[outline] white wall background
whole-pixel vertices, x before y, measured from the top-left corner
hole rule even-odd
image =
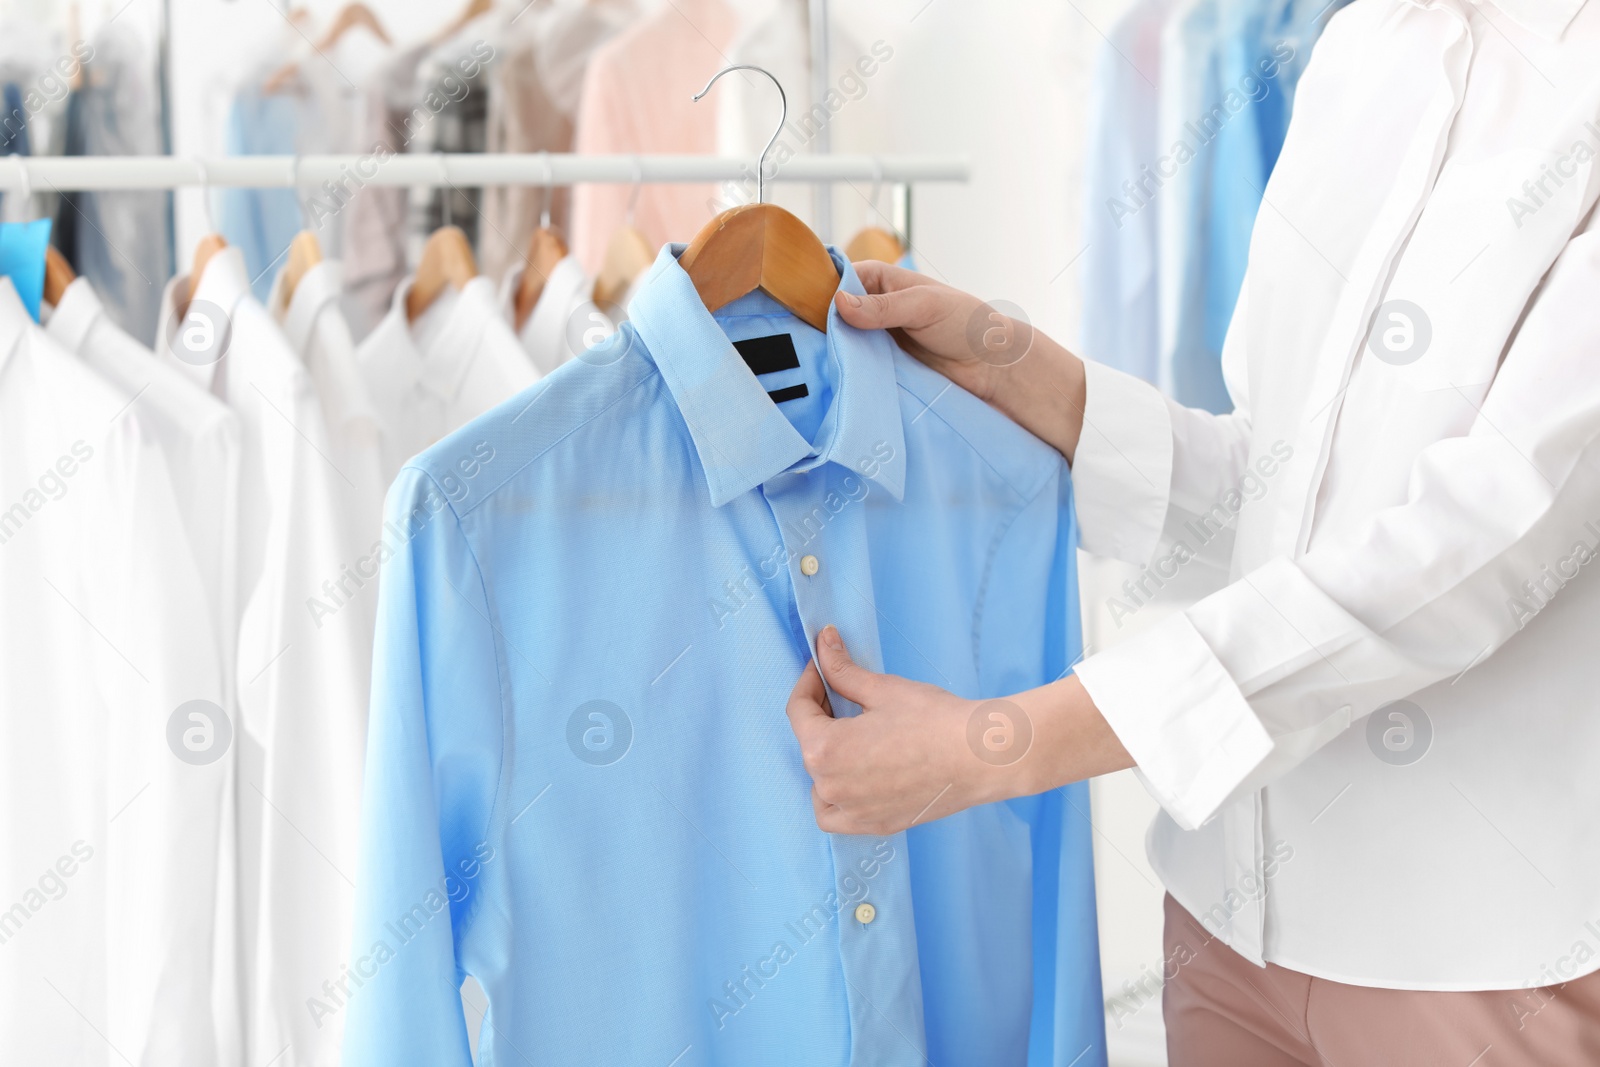
[[[1039,328],[1071,345],[1077,336],[1080,312],[1082,229],[1082,160],[1092,66],[1109,28],[1129,0],[987,0],[878,0],[870,5],[833,2],[833,19],[858,42],[886,41],[895,56],[870,82],[867,96],[848,107],[867,109],[884,139],[878,151],[965,152],[973,162],[973,180],[965,186],[924,186],[916,191],[913,243],[922,270],[969,291],[1018,304]],[[177,154],[218,153],[231,89],[243,74],[273,60],[295,36],[277,0],[84,0],[77,12],[84,33],[111,16],[161,26],[163,7],[169,6],[174,149]],[[1095,783],[1094,817],[1105,992],[1112,998],[1160,964],[1160,888],[1144,857],[1143,834],[1155,807],[1130,773]],[[1114,1064],[1164,1064],[1159,1003],[1126,999],[1109,1026]],[[429,35],[454,15],[465,0],[367,0],[398,43]],[[0,14],[63,34],[73,9],[67,0],[0,0]],[[198,191],[179,195],[178,262],[187,264],[195,239],[208,228]],[[1098,610],[1097,577],[1115,569],[1085,563],[1086,603],[1091,642],[1100,648],[1119,637]],[[314,28],[325,24],[345,0],[302,0]],[[851,190],[837,194],[840,219],[850,219]],[[865,183],[853,190],[858,218],[871,188]],[[1156,622],[1155,610],[1139,613],[1138,626]],[[1111,573],[1102,587],[1120,585],[1121,574]],[[771,0],[738,0],[742,8]]]

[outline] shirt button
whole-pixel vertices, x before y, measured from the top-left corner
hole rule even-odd
[[[869,924],[875,919],[876,913],[876,909],[871,903],[863,902],[857,906],[854,913],[857,921],[863,924]]]
[[[820,566],[819,560],[816,556],[807,554],[800,559],[800,568],[803,574],[807,576],[813,576],[818,573]]]

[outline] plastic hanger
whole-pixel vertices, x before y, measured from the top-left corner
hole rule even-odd
[[[904,256],[905,250],[900,238],[891,231],[877,225],[869,225],[862,228],[846,245],[846,255],[853,264],[872,259],[895,264]],[[870,210],[878,215],[878,204],[883,179],[881,162],[874,156],[875,176],[869,203]]]
[[[43,302],[53,307],[59,305],[65,290],[77,277],[68,260],[52,243],[46,243],[44,257]],[[32,197],[31,172],[21,155],[13,157],[21,178],[21,195],[24,215],[32,218]]]
[[[364,3],[349,3],[338,12],[320,39],[313,44],[313,49],[320,54],[332,49],[347,32],[358,27],[365,28],[382,43],[386,45],[392,44],[392,40],[376,16]],[[298,62],[291,60],[278,69],[262,83],[262,92],[269,94],[279,92],[298,72]]]
[[[187,293],[176,310],[179,320],[184,318],[209,261],[219,252],[227,248],[227,242],[216,230],[211,210],[209,176],[203,160],[196,158],[195,163],[200,172],[203,200],[209,232],[197,242],[188,279]]]
[[[425,312],[448,287],[460,290],[479,274],[470,243],[461,229],[451,224],[449,194],[451,187],[444,158],[441,153],[438,158],[443,176],[441,191],[444,214],[444,225],[430,235],[424,246],[406,303],[407,320],[413,322]]]
[[[76,273],[62,252],[53,243],[46,245],[44,267],[43,301],[53,307],[59,305],[66,289],[76,278]],[[22,193],[25,214],[32,216],[32,197],[31,174],[19,155],[17,162],[23,180]]]
[[[552,192],[551,171],[547,152],[544,152],[544,165],[546,178],[540,223],[530,240],[525,267],[513,302],[515,327],[519,332],[537,304],[549,275],[555,267],[568,253],[568,248],[560,236],[551,228],[550,207]]]
[[[625,223],[610,237],[601,269],[596,278],[592,295],[594,303],[602,309],[618,306],[623,302],[629,288],[636,279],[653,264],[655,254],[649,242],[634,224],[637,203],[643,182],[642,168],[636,156],[634,162],[636,177]]]
[[[300,157],[296,155],[293,161],[292,188],[302,216],[303,229],[296,234],[289,246],[287,259],[283,270],[284,300],[286,306],[290,302],[299,283],[310,270],[321,262],[323,258],[319,242],[314,232],[309,229],[304,203],[300,196]]]
[[[781,119],[758,159],[757,202],[725,210],[701,229],[679,259],[708,310],[714,311],[759,287],[795,315],[819,331],[825,331],[831,302],[841,277],[822,242],[797,216],[775,205],[764,203],[764,161],[787,121],[787,99],[777,78],[759,66],[736,64],[720,69],[693,99],[700,101],[723,74],[742,69],[756,71],[771,79],[780,93]]]

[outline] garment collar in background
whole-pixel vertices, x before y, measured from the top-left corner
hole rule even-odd
[[[89,333],[104,312],[102,303],[87,278],[77,277],[66,287],[58,304],[48,314],[47,330],[65,347],[74,352],[81,352]]]
[[[546,279],[538,300],[520,330],[515,326],[515,297],[528,267],[522,266],[508,272],[501,286],[499,302],[503,317],[516,333],[519,340],[541,373],[548,373],[587,346],[579,343],[591,325],[588,321],[575,325],[569,322],[574,312],[585,305],[590,281],[576,257],[569,254],[557,262]]]
[[[1462,0],[1458,3],[1454,0],[1404,0],[1418,7],[1429,8],[1444,6],[1458,8],[1464,17],[1470,17],[1470,8],[1488,6],[1495,8],[1524,29],[1548,41],[1558,41],[1581,9],[1588,0]],[[1492,22],[1492,16],[1485,14],[1486,18]]]
[[[335,260],[322,260],[307,271],[296,286],[292,298],[286,299],[285,275],[281,270],[274,281],[267,305],[270,314],[281,325],[292,348],[304,356],[320,312],[330,303],[338,301],[342,293],[342,264]]]
[[[219,332],[226,329],[231,337],[235,312],[241,301],[251,295],[251,285],[241,249],[231,245],[218,251],[210,258],[190,299],[187,314],[202,310],[221,313],[223,321],[211,323],[211,328]],[[177,319],[177,307],[190,288],[190,274],[173,277],[164,289],[156,341],[158,355],[172,355],[188,376],[208,391],[213,391],[220,358],[199,366],[179,356],[173,340],[185,324]]]
[[[292,350],[310,370],[330,430],[365,421],[376,430],[380,423],[355,360],[356,347],[340,302],[343,294],[343,266],[339,260],[321,260],[304,274],[286,303],[283,272],[274,280],[267,311],[282,328]]]
[[[858,330],[844,322],[830,303],[825,337],[835,396],[813,444],[806,442],[772,400],[699,297],[691,279],[677,261],[686,245],[665,245],[630,306],[630,320],[670,390],[686,422],[706,474],[712,504],[719,507],[791,467],[802,471],[833,461],[877,482],[897,500],[904,498],[905,449],[894,366],[895,344],[886,332]],[[828,250],[841,274],[840,289],[862,296],[865,292],[848,260],[832,248]],[[627,344],[628,331],[622,331],[611,344]],[[812,329],[795,318],[795,332]]]
[[[407,319],[406,301],[416,279],[413,274],[397,287],[389,312],[363,345],[383,367],[381,374],[396,386],[417,384],[444,401],[456,399],[478,354],[484,329],[491,317],[498,317],[493,281],[481,275],[470,280],[458,293],[443,293],[439,299],[448,305],[434,304],[413,323]],[[376,337],[383,342],[378,345],[368,345]]]
[[[36,326],[14,284],[9,276],[0,273],[0,373],[5,369],[28,327]]]

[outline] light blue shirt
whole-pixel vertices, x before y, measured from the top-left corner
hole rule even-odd
[[[347,1067],[466,1067],[469,1042],[457,986],[471,973],[489,1000],[479,1045],[481,1064],[727,1065],[1104,1065],[1105,1054],[1086,790],[1081,785],[960,813],[887,838],[823,834],[784,705],[822,626],[836,624],[857,661],[978,697],[1005,695],[1064,676],[1080,653],[1074,523],[1068,471],[1059,454],[897,349],[887,333],[856,331],[832,313],[824,336],[758,291],[709,314],[669,246],[657,261],[618,334],[415,458],[389,492],[351,975],[309,995],[318,1019],[345,1012]],[[792,353],[798,366],[756,376],[730,342],[756,338]],[[834,252],[847,291],[863,291],[850,265]],[[807,396],[775,403],[767,394],[804,385]],[[836,696],[837,715],[860,712]]]
[[[293,237],[309,224],[298,199],[301,191],[289,189],[225,188],[217,193],[219,228],[230,244],[242,250],[255,298],[267,304],[273,282]],[[228,155],[300,155],[300,133],[312,106],[291,93],[266,94],[251,86],[241,89],[232,102],[228,118],[226,144]]]

